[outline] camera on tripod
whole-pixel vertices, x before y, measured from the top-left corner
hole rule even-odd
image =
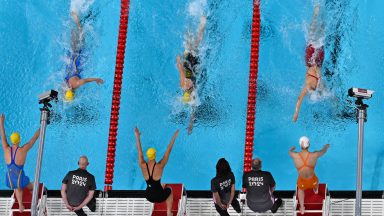
[[[39,100],[39,104],[45,104],[43,105],[51,107],[51,105],[49,103],[52,101],[57,102],[58,98],[58,92],[54,90],[50,90],[50,91],[45,92],[41,94],[38,96]]]

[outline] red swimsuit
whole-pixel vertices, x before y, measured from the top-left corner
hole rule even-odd
[[[306,48],[305,60],[306,62],[307,67],[317,66],[320,67],[322,66],[324,58],[324,51],[323,46],[322,46],[318,48],[314,48],[312,44],[309,44]]]

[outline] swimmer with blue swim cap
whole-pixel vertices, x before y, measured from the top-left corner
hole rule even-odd
[[[74,100],[75,96],[75,90],[86,83],[95,82],[98,84],[102,84],[105,82],[99,78],[82,78],[81,74],[83,70],[84,60],[84,55],[82,52],[82,47],[83,43],[82,38],[83,33],[80,21],[76,12],[71,12],[71,15],[77,26],[77,29],[72,30],[72,45],[71,50],[68,54],[69,62],[66,67],[66,75],[65,80],[67,87],[64,93],[64,97],[65,101],[70,102]]]
[[[174,144],[179,132],[179,129],[175,132],[169,144],[168,145],[163,157],[160,161],[156,162],[156,148],[148,148],[146,154],[148,161],[145,160],[142,149],[140,136],[141,136],[139,129],[136,126],[134,132],[135,133],[139,164],[144,178],[146,182],[147,186],[145,193],[145,196],[148,201],[154,203],[160,203],[165,201],[167,206],[167,214],[168,216],[172,215],[173,196],[171,188],[163,187],[161,183],[161,178],[165,167],[167,163]]]
[[[10,140],[12,145],[10,146],[7,140],[4,125],[5,118],[4,114],[0,114],[0,133],[1,137],[2,147],[4,151],[4,157],[7,167],[7,171],[5,177],[5,183],[8,188],[13,189],[15,194],[18,201],[20,213],[24,211],[24,208],[22,200],[23,198],[23,189],[26,188],[33,191],[33,185],[30,181],[30,179],[26,176],[23,168],[26,161],[27,154],[37,140],[39,136],[40,130],[38,129],[33,136],[29,142],[24,145],[20,147],[21,138],[19,132],[13,132],[10,136]]]

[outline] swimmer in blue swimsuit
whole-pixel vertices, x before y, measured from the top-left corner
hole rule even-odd
[[[83,34],[81,25],[80,21],[76,12],[72,12],[71,15],[77,26],[77,30],[74,29],[72,32],[72,44],[71,51],[67,55],[69,59],[69,63],[66,67],[66,72],[65,81],[68,88],[65,92],[65,99],[68,101],[72,101],[74,98],[74,91],[81,86],[87,83],[91,82],[95,82],[99,84],[105,83],[102,79],[98,78],[82,78],[81,74],[83,70],[84,58],[84,53],[82,53],[82,46],[83,42],[82,40]]]
[[[183,91],[182,99],[184,103],[187,103],[192,105],[195,104],[196,96],[196,79],[197,75],[198,67],[200,63],[198,56],[198,48],[203,38],[205,28],[206,24],[206,17],[202,16],[200,19],[199,29],[196,38],[189,37],[187,41],[184,53],[183,58],[179,56],[176,57],[178,71],[179,71],[180,82],[180,86]],[[195,109],[196,108],[192,107],[190,116],[190,120],[188,128],[188,134],[191,134],[192,132],[195,113]]]
[[[23,169],[28,151],[32,148],[36,140],[38,139],[40,130],[37,130],[31,140],[23,146],[19,148],[20,139],[20,135],[16,132],[12,133],[10,137],[11,143],[12,141],[12,146],[9,146],[6,137],[4,126],[4,122],[5,118],[3,114],[1,114],[0,119],[0,132],[5,161],[7,165],[7,172],[5,178],[6,186],[11,189],[13,189],[19,204],[19,208],[20,212],[24,212],[24,206],[22,201],[23,193],[23,189],[26,188],[33,191],[33,185],[25,174]]]

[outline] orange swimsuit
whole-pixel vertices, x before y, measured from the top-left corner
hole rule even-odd
[[[313,189],[317,187],[318,183],[318,179],[316,175],[315,174],[312,177],[308,178],[304,178],[299,176],[297,182],[297,187],[302,190],[311,189]],[[304,159],[300,153],[299,154],[299,155],[303,162],[303,165],[299,168],[298,169],[299,172],[302,168],[307,167],[313,170],[314,170],[314,167],[312,166],[307,165],[307,161],[309,157],[310,153],[309,152],[305,160]]]

